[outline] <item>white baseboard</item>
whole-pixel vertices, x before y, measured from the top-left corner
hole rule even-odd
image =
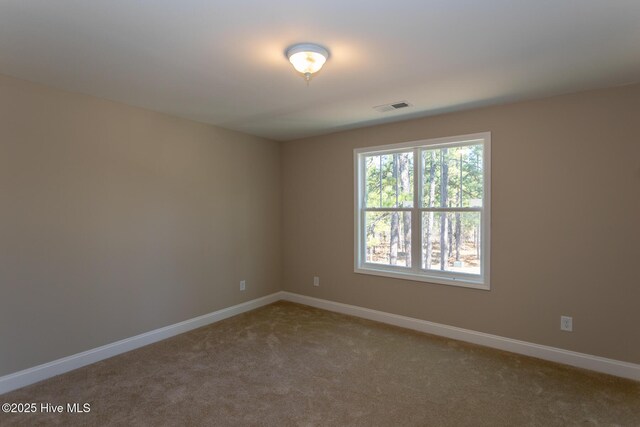
[[[150,344],[157,342],[188,331],[273,303],[281,299],[282,292],[277,292],[272,294],[213,312],[181,322],[128,338],[40,365],[0,377],[0,394],[5,393],[43,380],[114,356]]]
[[[145,333],[60,359],[0,377],[0,394],[8,392],[120,354],[251,310],[282,300],[293,302],[419,331],[547,360],[599,372],[640,381],[640,365],[531,343],[446,325],[370,309],[311,297],[284,291],[280,291],[269,295]]]
[[[282,292],[280,297],[284,300],[380,322],[445,337],[542,359],[594,371],[640,381],[640,365],[561,349],[503,337],[408,317],[351,305],[325,300],[288,292]]]

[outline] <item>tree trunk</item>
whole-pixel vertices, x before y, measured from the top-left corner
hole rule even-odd
[[[406,265],[411,267],[412,255],[411,232],[411,216],[409,212],[403,212],[403,225],[404,245],[404,249],[406,256]]]
[[[398,248],[399,232],[399,212],[391,212],[391,225],[390,248],[390,265],[397,265]]]

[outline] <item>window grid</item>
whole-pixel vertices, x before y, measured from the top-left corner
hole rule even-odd
[[[355,150],[356,184],[356,247],[355,272],[373,274],[423,281],[484,289],[489,289],[489,263],[490,159],[490,133],[485,133],[458,137],[446,138],[365,149]],[[482,145],[482,207],[463,207],[462,164],[462,153],[460,163],[460,189],[458,194],[460,206],[450,207],[424,206],[424,196],[423,151],[438,150],[475,145]],[[480,273],[476,274],[457,271],[431,269],[423,265],[423,247],[424,231],[422,227],[423,214],[428,212],[439,213],[478,213],[480,226],[478,232]],[[411,212],[411,266],[381,264],[367,261],[366,218],[368,212]],[[413,152],[413,200],[412,207],[400,207],[398,184],[399,180],[396,173],[395,185],[396,207],[382,207],[382,156]],[[367,207],[367,180],[366,158],[379,155],[380,194],[378,207]],[[393,168],[397,168],[398,157],[394,155]],[[447,256],[440,251],[440,257]]]

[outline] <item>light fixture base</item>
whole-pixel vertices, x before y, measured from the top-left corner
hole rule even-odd
[[[289,59],[295,54],[301,52],[312,52],[317,53],[325,57],[325,59],[329,59],[330,55],[329,51],[327,49],[320,45],[312,43],[302,43],[296,44],[291,46],[285,50],[285,56]]]
[[[328,50],[322,46],[310,43],[300,43],[302,44],[291,45],[285,52],[286,56],[296,70],[304,76],[305,80],[308,84],[313,74],[320,70],[330,55]]]

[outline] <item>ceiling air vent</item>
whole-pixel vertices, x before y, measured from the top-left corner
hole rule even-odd
[[[393,103],[376,106],[373,107],[373,109],[379,112],[384,113],[412,106],[412,105],[405,101],[401,101]]]

